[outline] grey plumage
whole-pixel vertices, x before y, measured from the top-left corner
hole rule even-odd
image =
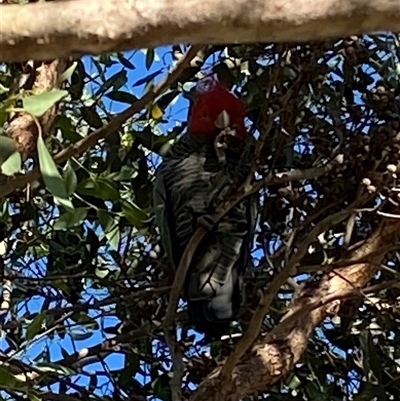
[[[250,156],[249,145],[233,151],[229,149],[225,150],[226,156],[223,166],[218,160],[213,138],[196,136],[189,133],[180,138],[158,168],[154,188],[154,203],[156,207],[156,220],[161,232],[162,243],[173,265],[177,269],[181,257],[189,240],[198,227],[198,219],[213,213],[222,196],[232,187],[232,181],[241,183],[250,170]],[[225,332],[229,326],[230,321],[236,317],[240,304],[241,277],[251,261],[251,250],[254,232],[255,214],[255,199],[245,200],[227,213],[218,224],[209,231],[197,249],[188,272],[185,284],[185,296],[188,301],[189,315],[196,328],[212,336],[219,336]]]

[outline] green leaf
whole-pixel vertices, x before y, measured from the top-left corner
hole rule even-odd
[[[78,60],[77,65],[77,66],[71,77],[69,90],[70,96],[72,101],[80,99],[82,97],[85,84],[84,80],[86,75],[84,65],[81,60]]]
[[[7,93],[11,90],[0,83],[0,94],[1,94]]]
[[[0,169],[3,174],[9,176],[10,176],[18,172],[21,168],[22,160],[20,154],[17,152],[15,152],[2,164]]]
[[[233,63],[232,67],[227,65],[229,59],[225,60],[222,60],[224,61],[219,63],[214,67],[214,71],[217,75],[219,81],[224,82],[227,86],[231,87],[234,83],[235,81],[235,77],[233,71],[232,73],[232,69],[237,69],[236,65]]]
[[[126,200],[123,200],[121,204],[123,213],[125,217],[131,224],[137,228],[138,228],[142,227],[144,222],[148,220],[148,215],[138,207],[132,203]]]
[[[140,359],[137,355],[131,354],[132,355],[127,355],[127,362],[119,377],[119,384],[123,386],[128,386],[131,384],[132,376],[133,378],[138,371],[139,371],[140,367]]]
[[[110,270],[110,269],[99,266],[100,267],[96,267],[95,272],[96,277],[101,278],[99,279],[104,279],[111,273]]]
[[[0,103],[0,128],[1,130],[0,135],[4,135],[4,125],[12,114],[9,112],[12,112],[17,102],[17,98],[14,96],[10,96],[10,97],[6,99]]]
[[[22,161],[19,153],[17,150],[14,140],[5,136],[0,136],[0,170],[2,174],[8,175],[12,175],[20,170]]]
[[[64,173],[63,176],[67,193],[69,196],[73,194],[74,193],[77,186],[77,177],[69,159],[64,169]]]
[[[94,326],[92,327],[98,328],[98,325],[95,319],[89,316],[86,312],[80,311],[81,312],[74,313],[71,317],[72,320],[80,324]]]
[[[81,332],[71,331],[70,330],[69,335],[73,340],[78,341],[84,341],[89,339],[95,334],[92,332]]]
[[[125,164],[120,170],[115,172],[108,175],[108,178],[114,181],[126,181],[131,180],[135,173],[135,169],[130,166],[126,166]]]
[[[114,224],[114,220],[112,216],[107,212],[103,210],[98,210],[97,213],[98,218],[101,226],[104,232],[108,232],[109,231],[113,228]]]
[[[80,182],[77,188],[77,192],[80,194],[85,195],[97,197],[99,197],[99,193],[98,195],[97,190],[98,187],[95,180],[91,178],[87,178],[89,179]]]
[[[103,126],[103,122],[96,110],[94,106],[90,107],[86,107],[80,109],[81,113],[83,119],[92,127],[96,129],[100,128]]]
[[[120,199],[119,193],[116,186],[111,180],[104,179],[100,179],[96,182],[99,188],[99,195],[102,199],[112,201],[116,201]]]
[[[163,94],[157,101],[157,103],[161,109],[165,110],[169,105],[175,105],[179,98],[179,92],[175,90],[170,90],[170,91]]]
[[[117,64],[117,62],[111,58],[111,54],[103,54],[105,53],[101,54],[99,58],[99,62],[103,64],[108,68],[112,66],[113,65]]]
[[[118,250],[119,242],[120,244],[121,234],[118,225],[118,221],[111,215],[103,210],[98,210],[97,215],[101,226],[109,243],[110,247],[114,250]]]
[[[367,330],[365,329],[361,331],[359,336],[360,346],[363,352],[363,366],[364,374],[368,377],[370,377],[372,372],[374,373],[377,378],[379,378],[381,373],[381,367],[383,362],[379,356],[370,331],[371,327]]]
[[[0,136],[0,165],[10,157],[13,153],[17,152],[17,149],[14,140],[8,137],[4,136]]]
[[[124,103],[131,104],[132,104],[137,101],[137,97],[128,92],[124,91],[114,91],[107,93],[105,96],[112,100]]]
[[[82,136],[77,133],[75,127],[72,122],[70,117],[68,117],[64,115],[58,115],[55,119],[54,124],[54,128],[57,129],[57,128],[61,131],[63,139],[68,141],[72,143],[76,142],[81,139],[82,139]]]
[[[156,102],[151,107],[151,111],[150,113],[152,118],[156,120],[160,120],[163,116],[163,111]]]
[[[60,79],[61,82],[65,80],[68,80],[72,75],[76,68],[78,63],[75,61],[70,67],[61,74]]]
[[[151,387],[153,391],[153,395],[158,398],[159,398],[164,401],[169,401],[171,400],[171,396],[169,382],[167,374],[163,374],[159,376],[151,383]]]
[[[7,120],[9,115],[9,113],[2,107],[0,107],[0,126],[3,126]]]
[[[147,70],[149,70],[154,61],[155,54],[154,49],[147,49],[146,54],[146,58],[145,63]]]
[[[28,391],[28,399],[31,401],[40,401],[40,398],[35,395],[32,391]]]
[[[58,374],[68,376],[66,375],[71,375],[76,374],[74,370],[68,367],[60,365],[60,364],[49,362],[38,362],[36,367],[39,367],[41,371],[45,372],[58,373]]]
[[[93,179],[90,178],[80,183],[77,188],[78,193],[99,198],[104,200],[115,201],[119,200],[120,196],[116,186],[111,180],[103,178]]]
[[[39,164],[43,179],[47,188],[54,197],[57,202],[68,210],[75,210],[68,196],[64,182],[59,172],[55,163],[46,146],[41,135],[38,135],[37,145],[39,160]]]
[[[319,389],[317,383],[311,382],[313,383],[308,383],[305,387],[307,398],[313,401],[330,401],[330,397],[329,397]]]
[[[101,93],[106,91],[112,87],[115,90],[117,90],[124,85],[125,85],[128,79],[127,76],[127,71],[123,69],[118,72],[106,80],[100,89]]]
[[[116,186],[111,180],[105,179],[99,179],[96,181],[96,185],[98,189],[98,193],[99,197],[105,200],[114,201],[116,201],[120,199],[119,193]]]
[[[301,382],[297,375],[293,375],[290,379],[287,384],[290,389],[294,389],[298,388],[301,384]]]
[[[381,386],[363,382],[360,387],[358,394],[353,397],[353,401],[370,401],[374,399],[381,401],[389,400],[387,396],[386,396],[384,388]]]
[[[114,90],[117,90],[123,86],[128,82],[127,73],[128,72],[124,69],[117,74],[116,74],[114,82],[112,86]]]
[[[53,226],[54,230],[60,230],[69,228],[77,225],[84,221],[87,215],[89,208],[87,207],[83,207],[81,208],[77,208],[73,211],[68,211],[62,214]]]
[[[35,95],[27,97],[23,99],[23,104],[24,110],[33,115],[37,117],[41,116],[54,105],[67,95],[68,95],[68,91],[64,90],[53,90],[51,91],[45,92]]]
[[[132,86],[135,87],[140,86],[142,85],[150,82],[157,76],[162,72],[162,69],[160,69],[156,71],[141,79],[140,79],[133,84]]]
[[[0,364],[0,386],[9,387],[15,387],[17,383],[17,378],[12,374],[11,374],[7,368],[3,367]]]
[[[124,67],[129,69],[132,70],[136,69],[136,68],[128,59],[123,56],[123,54],[119,53],[117,57],[118,57],[118,59]]]
[[[54,285],[57,289],[62,291],[69,295],[70,295],[70,287],[63,278],[58,280],[54,280]]]
[[[26,332],[26,339],[29,340],[33,339],[35,336],[40,330],[42,326],[43,321],[45,320],[46,314],[45,312],[40,312],[42,313],[37,314],[30,324],[28,326]]]

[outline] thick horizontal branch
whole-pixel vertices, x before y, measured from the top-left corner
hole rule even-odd
[[[336,313],[340,306],[340,300],[353,295],[370,281],[379,266],[384,255],[387,251],[386,244],[400,240],[400,223],[396,220],[385,220],[375,231],[364,244],[349,256],[348,260],[369,260],[362,263],[354,262],[349,266],[337,269],[326,275],[317,285],[314,281],[308,288],[307,284],[300,293],[295,297],[281,321],[261,342],[254,346],[236,366],[228,378],[223,378],[221,367],[215,369],[193,394],[189,401],[215,401],[220,400],[237,401],[245,396],[258,391],[262,391],[271,386],[292,370],[295,364],[299,361],[307,347],[310,337],[317,326],[328,316]]]
[[[73,1],[47,2],[23,5],[1,5],[0,61],[21,61],[29,59],[44,60],[89,54],[182,43],[203,44],[218,44],[279,41],[302,41],[324,39],[377,31],[400,31],[400,6],[398,0],[288,0],[160,0],[156,1],[140,0],[75,0]]]

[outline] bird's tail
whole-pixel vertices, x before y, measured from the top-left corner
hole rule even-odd
[[[232,273],[227,281],[217,289],[216,293],[211,297],[207,299],[191,299],[188,296],[188,311],[190,320],[197,330],[205,333],[207,337],[218,339],[223,335],[227,333],[231,322],[237,318],[241,302],[241,288],[240,279],[235,268]]]

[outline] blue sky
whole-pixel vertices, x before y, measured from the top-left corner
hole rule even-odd
[[[125,53],[127,59],[135,66],[135,70],[126,69],[128,81],[121,89],[129,92],[140,98],[145,88],[145,84],[134,86],[137,81],[161,70],[163,71],[155,77],[154,82],[159,83],[168,73],[169,68],[172,64],[173,60],[170,47],[160,47],[155,50],[155,55],[154,60],[149,69],[146,68],[146,49],[129,52]],[[174,126],[177,122],[187,120],[188,101],[179,95],[179,99],[170,107],[165,112],[168,123],[159,125],[163,131]],[[109,100],[106,96],[102,99],[106,105],[112,112],[117,113],[125,109],[127,106],[126,104]],[[117,63],[107,69],[106,75],[106,79],[112,76],[124,68],[121,64]],[[85,63],[87,67],[87,71],[97,71],[93,66],[89,57],[84,57]],[[92,90],[95,90],[95,86],[92,85]]]
[[[64,351],[71,354],[84,348],[96,345],[111,337],[103,335],[101,329],[94,332],[88,338],[80,340],[75,338],[73,341],[68,334],[62,339],[55,335],[52,339],[47,336],[34,338],[26,348],[28,352],[18,356],[28,363],[34,362],[41,354],[47,344],[50,354],[50,361],[62,360]],[[161,73],[155,78],[155,84],[166,76],[172,63],[171,48],[163,47],[155,50],[154,61],[148,70],[146,66],[146,51],[139,50],[125,53],[127,57],[135,67],[134,71],[126,68],[128,81],[120,90],[132,93],[139,98],[143,93],[145,85],[133,86],[135,82],[142,78],[162,69]],[[158,128],[164,132],[187,119],[188,101],[180,95],[173,104],[165,110],[165,118],[169,122],[159,124]],[[98,372],[104,371],[104,366],[101,362],[88,365],[83,369],[87,374],[96,373],[98,386],[101,394],[108,394],[111,387],[108,387],[109,382],[106,376],[99,376]],[[41,297],[36,296],[28,303],[19,307],[18,316],[40,312],[44,301]],[[106,357],[104,362],[109,370],[119,369],[124,366],[124,356],[116,352]],[[104,96],[103,101],[108,110],[115,114],[130,106],[124,103],[113,101]],[[101,328],[115,326],[118,321],[115,317],[97,318],[95,311],[90,311],[89,315],[97,320]],[[112,76],[123,68],[120,63],[113,65],[106,70],[105,79]],[[84,57],[84,62],[87,72],[97,73],[97,71],[90,57]],[[86,376],[78,375],[73,380],[76,384],[89,386],[90,378]],[[87,301],[102,298],[108,294],[88,290]],[[5,350],[7,346],[4,338],[0,337],[0,350]],[[139,375],[135,378],[142,383],[147,382],[149,378]],[[84,337],[85,332],[79,332],[75,330],[73,334],[76,338]],[[92,82],[88,89],[92,94],[98,88]],[[52,389],[56,392],[58,386],[54,385]]]
[[[135,82],[144,77],[162,69],[162,73],[156,77],[155,81],[158,82],[165,77],[172,62],[172,57],[170,53],[170,47],[156,48],[154,61],[148,70],[146,64],[146,51],[141,51],[127,52],[126,56],[136,68],[134,70],[126,69],[128,82],[120,89],[135,94],[138,98],[143,94],[144,84],[140,86],[132,86]],[[36,341],[29,347],[29,352],[22,357],[27,361],[34,359],[43,349],[44,342],[50,345],[51,360],[55,361],[63,359],[62,348],[70,354],[86,347],[91,347],[104,341],[107,337],[103,336],[101,330],[97,330],[91,337],[83,340],[74,340],[74,343],[68,335],[63,339],[56,337],[52,340],[46,337]],[[188,101],[180,95],[176,102],[165,111],[165,118],[169,122],[164,124],[160,124],[158,128],[165,132],[180,122],[187,120]],[[109,370],[119,369],[123,366],[124,356],[120,354],[115,353],[108,356],[105,360]],[[114,113],[118,113],[128,107],[128,105],[120,102],[112,101],[105,96],[103,100],[107,108]],[[43,301],[37,297],[27,304],[27,309],[22,306],[18,314],[23,315],[28,309],[30,313],[40,311]],[[101,327],[115,326],[116,322],[116,318],[111,317],[97,319]],[[117,63],[108,68],[106,72],[106,79],[118,72],[123,68],[121,64]],[[87,366],[84,370],[88,372],[104,371],[104,366],[100,363],[96,363]],[[84,61],[87,71],[97,71],[92,63],[91,58],[85,56]],[[76,376],[76,384],[89,384],[89,378],[80,376]],[[98,383],[100,386],[108,383],[107,377],[102,376],[98,376]],[[140,382],[144,382],[148,379],[144,377],[136,377]],[[0,351],[4,345],[0,336]],[[101,393],[107,393],[106,387],[102,387]],[[90,89],[95,92],[96,88],[93,84]],[[357,96],[356,101],[361,103],[361,98]],[[96,318],[96,315],[92,311],[91,316]],[[96,293],[92,293],[93,296],[100,296]],[[318,330],[323,339],[322,331]],[[337,76],[336,79],[342,79]]]
[[[135,66],[134,70],[126,69],[128,81],[120,90],[132,93],[139,98],[143,93],[146,85],[134,86],[135,82],[144,77],[163,69],[155,79],[156,84],[165,77],[172,63],[171,48],[163,47],[155,50],[154,62],[147,70],[146,63],[146,50],[141,50],[125,53],[126,57]],[[88,338],[80,340],[74,339],[67,335],[62,339],[56,335],[53,339],[46,337],[35,341],[28,347],[28,351],[22,358],[28,362],[37,358],[43,350],[46,343],[49,347],[51,361],[63,360],[63,351],[71,354],[84,348],[89,348],[100,343],[111,336],[104,336],[101,330],[97,330]],[[169,129],[187,119],[188,101],[180,95],[173,105],[165,109],[165,119],[169,122],[162,124],[157,127],[164,133]],[[106,357],[104,362],[110,370],[119,369],[124,366],[125,357],[121,354],[114,353]],[[26,307],[21,308],[20,315],[41,311],[43,300],[36,296]],[[120,112],[130,105],[123,103],[112,101],[105,96],[102,99],[109,111],[116,113]],[[100,389],[100,393],[107,394],[109,389],[107,376],[96,375]],[[114,316],[96,319],[101,327],[115,326],[118,321]],[[108,79],[124,68],[119,62],[107,68],[104,80]],[[104,371],[103,364],[99,362],[85,366],[84,370],[87,374]],[[96,74],[97,70],[90,57],[85,57],[84,62],[87,72]],[[74,382],[79,385],[88,386],[90,381],[90,376],[76,375]],[[88,303],[93,296],[98,299],[102,295],[97,292],[88,290],[87,298]],[[147,382],[149,378],[137,374],[136,379],[142,383]],[[91,83],[88,88],[91,93],[95,93],[98,88],[95,84]],[[96,318],[96,312],[92,310],[89,315]],[[74,337],[85,333],[73,332]],[[56,384],[53,389],[57,390]],[[107,295],[103,292],[102,296]]]

